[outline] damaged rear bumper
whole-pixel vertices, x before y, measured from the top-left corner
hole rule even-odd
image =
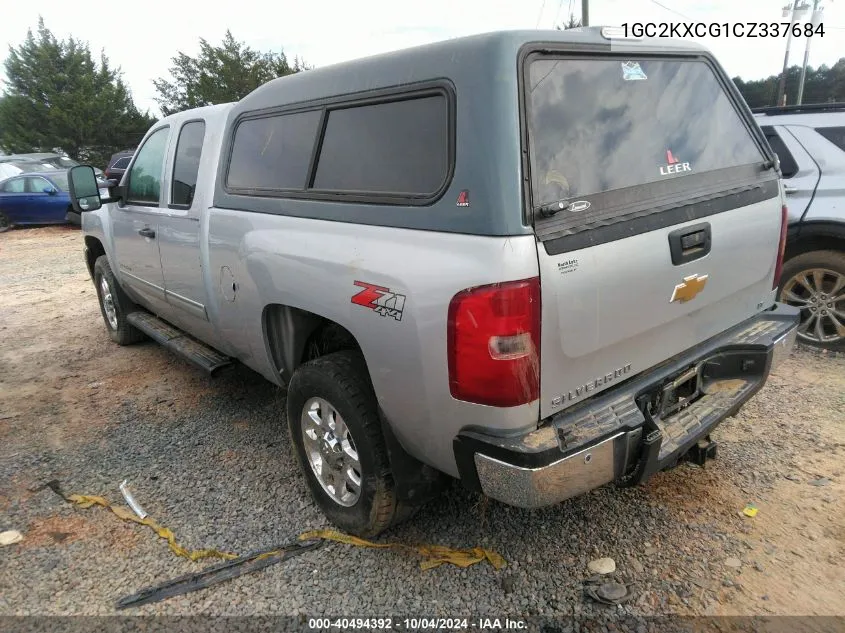
[[[777,303],[773,308],[613,388],[548,419],[536,431],[516,437],[498,437],[469,430],[462,431],[454,441],[454,449],[461,480],[468,487],[510,505],[529,508],[551,505],[611,482],[621,486],[638,485],[656,472],[674,465],[726,418],[732,416],[764,385],[771,370],[788,357],[796,338],[799,310]]]

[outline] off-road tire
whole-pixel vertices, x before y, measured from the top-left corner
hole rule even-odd
[[[804,253],[788,260],[784,263],[778,289],[778,300],[788,303],[782,295],[785,285],[801,271],[815,269],[827,269],[845,277],[845,252],[831,250],[821,250]],[[841,337],[838,341],[822,342],[807,339],[799,336],[797,340],[803,344],[822,349],[837,351],[845,350],[845,337]],[[837,310],[842,311],[842,307],[845,302],[841,301],[836,306]],[[802,311],[802,324],[806,313]],[[841,295],[843,291],[841,289],[837,294]]]
[[[374,537],[389,527],[410,517],[414,511],[397,502],[388,455],[380,425],[377,402],[368,374],[366,364],[359,351],[344,350],[320,357],[303,364],[295,371],[288,386],[286,409],[288,425],[293,451],[299,463],[312,496],[330,522],[345,532],[364,538]],[[301,417],[305,404],[314,397],[323,398],[335,408],[346,424],[354,440],[361,467],[361,493],[354,505],[345,508],[329,496],[317,479],[308,460],[302,436]]]
[[[102,315],[110,338],[119,345],[129,345],[144,340],[144,334],[127,322],[127,316],[138,308],[126,295],[115,278],[111,270],[106,256],[102,255],[95,260],[94,271],[94,282]],[[104,294],[102,288],[102,280],[105,279],[110,289],[117,323],[117,327],[113,327],[108,318],[104,304]]]

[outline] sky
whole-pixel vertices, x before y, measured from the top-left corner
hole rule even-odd
[[[292,62],[296,55],[315,67],[465,35],[503,29],[550,29],[567,18],[570,9],[579,17],[581,0],[258,0],[236,0],[223,11],[211,9],[211,2],[162,0],[98,5],[100,9],[87,9],[66,0],[40,0],[36,2],[14,2],[14,11],[3,10],[0,22],[0,56],[5,57],[10,46],[18,46],[41,15],[47,27],[60,39],[71,36],[88,42],[94,54],[103,49],[113,66],[120,67],[138,106],[159,115],[152,78],[167,77],[171,59],[179,51],[196,55],[200,36],[214,44],[221,41],[228,27],[236,39],[262,51],[284,51]],[[787,0],[590,0],[590,25],[695,21],[705,23],[783,21],[781,9]],[[752,80],[780,73],[786,43],[784,38],[747,38],[721,37],[696,40],[711,49],[730,75]],[[845,54],[845,0],[823,0],[825,35],[812,41],[809,65],[832,64]],[[793,39],[790,64],[802,63],[806,39]]]

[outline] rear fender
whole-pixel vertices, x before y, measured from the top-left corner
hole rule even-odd
[[[845,217],[842,222],[822,221],[806,221],[791,227],[788,233],[786,250],[784,259],[787,260],[804,253],[819,250],[832,250],[845,251]]]

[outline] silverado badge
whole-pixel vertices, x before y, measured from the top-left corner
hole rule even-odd
[[[682,283],[676,285],[669,303],[677,301],[683,303],[691,300],[697,296],[704,287],[708,279],[709,275],[700,275],[694,274],[684,278]]]

